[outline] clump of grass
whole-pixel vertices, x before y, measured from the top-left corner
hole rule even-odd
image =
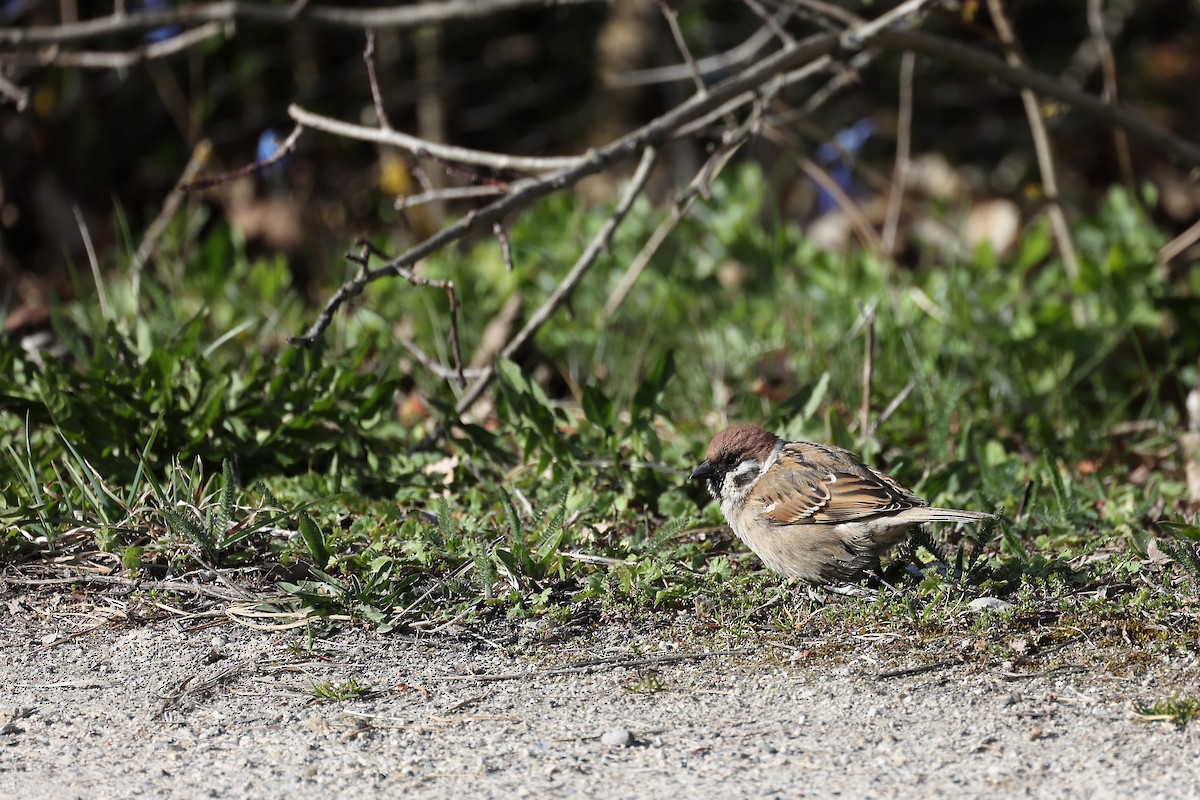
[[[1181,695],[1143,705],[1139,705],[1136,710],[1136,720],[1144,722],[1165,722],[1172,723],[1179,727],[1184,727],[1193,720],[1200,716],[1200,696],[1188,696]]]
[[[344,682],[321,681],[313,684],[308,692],[319,701],[326,702],[338,702],[363,698],[373,693],[372,686],[368,683],[360,681],[356,676],[351,676]]]

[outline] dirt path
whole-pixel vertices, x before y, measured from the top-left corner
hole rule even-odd
[[[303,632],[261,633],[223,622],[187,632],[178,622],[99,630],[63,640],[72,620],[56,620],[60,633],[31,624],[10,605],[0,615],[0,798],[243,797],[756,797],[970,797],[977,796],[1195,798],[1200,790],[1200,737],[1195,730],[1133,721],[1131,699],[1149,699],[1198,681],[1196,662],[1164,662],[1151,677],[1121,679],[1094,669],[1012,678],[1001,669],[959,665],[919,674],[880,679],[879,671],[937,662],[938,652],[911,653],[899,664],[884,663],[869,642],[852,649],[837,663],[776,644],[737,642],[738,655],[628,665],[631,660],[679,656],[698,650],[660,636],[617,630],[560,643],[490,643],[468,634],[425,639],[347,631],[316,642],[310,655]],[[309,690],[321,680],[343,685],[352,677],[381,691],[363,699],[317,703]],[[531,673],[599,657],[619,661],[552,675]],[[518,679],[486,680],[517,672]]]

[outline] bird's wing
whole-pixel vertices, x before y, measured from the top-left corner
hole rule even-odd
[[[863,464],[849,452],[835,447],[794,441],[784,446],[774,464],[757,480],[752,492],[766,519],[780,525],[809,523],[834,524],[925,505],[924,501],[888,475]]]

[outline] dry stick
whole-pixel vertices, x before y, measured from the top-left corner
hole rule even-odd
[[[522,9],[597,3],[602,0],[454,0],[374,8],[347,8],[335,5],[289,4],[228,0],[133,13],[118,13],[81,22],[23,28],[0,28],[0,43],[21,45],[71,42],[118,33],[205,21],[228,23],[247,21],[263,24],[290,26],[300,24],[357,29],[402,29],[489,16],[502,12]]]
[[[1048,214],[1065,270],[1071,282],[1075,283],[1080,278],[1080,269],[1075,246],[1060,199],[1056,169],[1052,148],[1039,105],[1038,96],[1030,89],[1021,89],[1020,94],[1032,135],[1045,195],[1048,202]],[[1013,66],[1023,66],[1014,32],[1005,14],[1003,0],[988,0],[988,7],[998,36],[1005,49],[1008,63]],[[1076,297],[1072,303],[1073,318],[1076,324],[1082,326],[1087,322],[1085,310]]]
[[[99,51],[66,51],[55,45],[38,52],[24,52],[0,53],[0,64],[23,66],[46,66],[51,64],[63,67],[90,69],[108,69],[123,70],[143,62],[164,58],[186,50],[202,43],[212,36],[222,33],[225,24],[217,22],[210,22],[165,40],[119,52]]]
[[[439,189],[433,189],[419,194],[402,196],[395,201],[396,210],[403,210],[421,205],[429,202],[464,199],[482,197],[492,197],[506,193],[509,187],[505,185],[489,185],[450,187]]]
[[[678,12],[668,4],[667,0],[658,0],[659,8],[667,23],[677,47],[684,58],[686,63],[690,70],[697,94],[702,95],[707,93],[701,72],[682,34],[677,18]]]
[[[911,131],[913,100],[913,78],[915,62],[915,54],[911,51],[905,51],[902,57],[900,75],[900,93],[898,114],[896,156],[886,215],[882,235],[882,244],[883,252],[890,257],[894,256],[897,231],[909,168],[911,152]]]
[[[499,243],[503,260],[506,268],[506,272],[511,273],[514,271],[514,266],[510,240],[505,230],[500,222],[493,223],[492,231]]]
[[[541,307],[534,313],[523,328],[509,342],[501,352],[501,358],[511,358],[516,351],[528,341],[571,295],[583,276],[594,263],[602,251],[606,249],[613,235],[644,188],[656,162],[658,151],[652,146],[647,146],[637,169],[625,191],[624,196],[602,229],[598,232],[567,275]],[[456,412],[461,415],[474,405],[496,377],[496,368],[494,362],[483,377],[477,380],[456,406]]]
[[[1158,253],[1158,261],[1165,265],[1186,250],[1198,240],[1200,240],[1200,221],[1199,220],[1166,245],[1161,248]]]
[[[898,393],[888,405],[873,422],[870,429],[870,435],[874,437],[882,426],[902,404],[916,387],[917,383],[916,379],[910,379],[903,389]]]
[[[955,658],[914,667],[891,670],[878,673],[875,677],[878,680],[890,679],[926,673],[940,670],[955,666],[959,666],[964,663],[962,659]]]
[[[413,341],[402,335],[396,334],[395,338],[422,366],[438,377],[446,380],[457,379],[458,375],[457,370],[443,365],[430,355],[426,353]],[[486,370],[479,368],[463,368],[463,377],[477,378],[482,376]]]
[[[1087,15],[1088,25],[1100,62],[1104,86],[1103,100],[1115,105],[1118,101],[1117,75],[1114,55],[1105,30],[1105,20],[1103,12],[1103,0],[1088,0]],[[1119,167],[1126,189],[1131,192],[1136,191],[1136,177],[1134,172],[1128,136],[1123,130],[1114,129],[1113,134],[1115,148]]]
[[[364,48],[363,57],[367,71],[378,124],[380,128],[391,132],[392,128],[384,108],[382,95],[377,78],[374,59],[375,51],[376,33],[374,29],[368,29],[366,33],[366,43]]]
[[[527,172],[548,172],[575,167],[586,160],[586,156],[552,157],[530,157],[495,153],[435,143],[397,131],[348,123],[311,112],[293,103],[287,111],[294,121],[303,126],[345,138],[393,146],[406,150],[420,157],[431,157],[450,162],[488,167],[497,170],[515,170]]]
[[[873,253],[882,254],[882,243],[862,208],[851,198],[825,169],[808,158],[792,154],[802,171],[830,195],[841,211],[846,214],[847,218],[867,249]],[[764,130],[779,130],[774,128],[768,128]],[[792,146],[796,144],[793,139]]]

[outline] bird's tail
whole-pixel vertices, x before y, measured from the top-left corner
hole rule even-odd
[[[943,508],[935,508],[925,507],[911,509],[909,513],[913,515],[914,521],[927,522],[970,522],[993,518],[994,514],[973,511]]]

